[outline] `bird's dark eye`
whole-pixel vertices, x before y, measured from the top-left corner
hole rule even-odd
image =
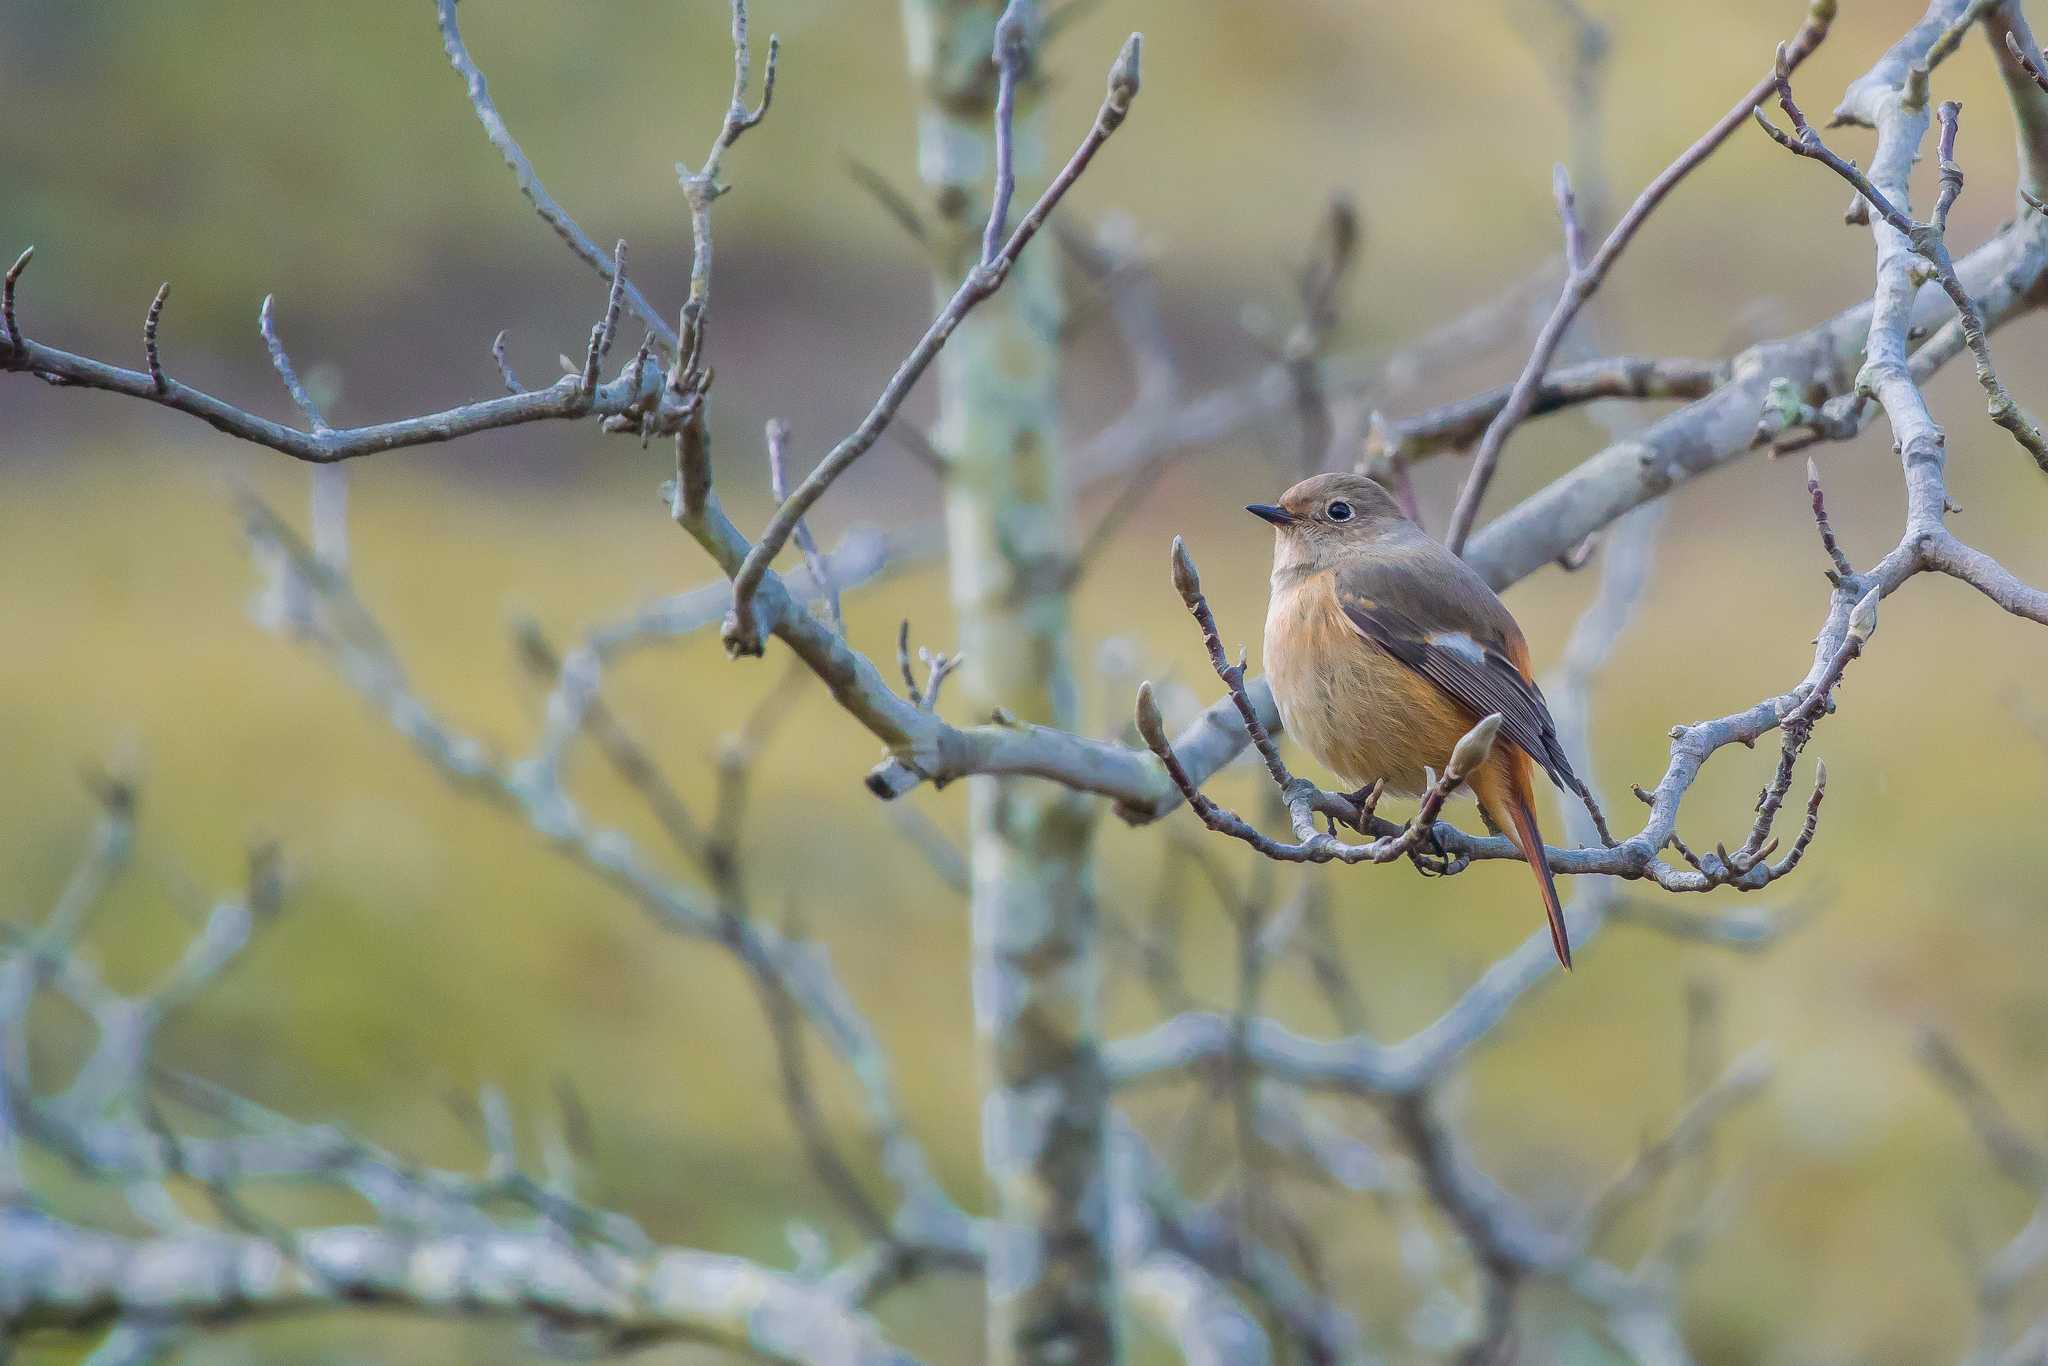
[[[1353,517],[1353,508],[1349,503],[1342,500],[1336,500],[1329,504],[1326,510],[1327,517],[1334,522],[1347,522]]]

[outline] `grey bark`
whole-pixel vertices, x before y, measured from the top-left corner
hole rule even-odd
[[[139,1238],[89,1231],[22,1209],[0,1211],[0,1320],[15,1330],[88,1327],[125,1317],[175,1324],[224,1314],[277,1315],[369,1304],[431,1312],[543,1319],[565,1328],[586,1327],[635,1344],[671,1340],[720,1345],[763,1360],[813,1366],[904,1366],[913,1359],[886,1344],[863,1316],[834,1303],[816,1288],[733,1257],[669,1249],[636,1259],[609,1249],[571,1246],[545,1233],[495,1232],[480,1235],[412,1236],[384,1227],[337,1227],[296,1231],[286,1239],[204,1229]]]
[[[996,1204],[988,1258],[988,1361],[1088,1363],[1116,1360],[1118,1290],[1105,1153],[1108,1106],[1099,1035],[1100,962],[1092,864],[1095,803],[1084,793],[1026,776],[976,776],[969,791],[974,1004],[983,1075],[983,1156]],[[1071,498],[1059,434],[1061,296],[1057,256],[1040,245],[1020,257],[1004,290],[962,323],[939,358],[937,443],[946,456],[948,554],[965,706],[1071,731],[1076,724],[1067,581]],[[933,246],[936,294],[943,302],[980,254],[985,192],[996,166],[994,44],[1003,6],[990,0],[904,0],[910,66],[919,99],[918,164],[936,211]],[[1045,120],[1032,51],[1018,80],[1013,128],[1020,182],[1042,180]],[[1019,2],[1010,19],[1035,50],[1036,8]]]

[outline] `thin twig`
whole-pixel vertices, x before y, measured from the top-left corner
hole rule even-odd
[[[0,279],[0,322],[4,322],[6,335],[11,349],[19,352],[26,341],[16,318],[16,287],[19,279],[32,258],[35,250],[32,245],[23,250]]]
[[[276,330],[273,317],[274,295],[266,295],[259,311],[259,330],[266,345],[273,365],[293,401],[306,418],[312,431],[316,436],[330,430],[314,401],[297,374]]]
[[[159,325],[170,287],[167,281],[161,284],[147,311],[143,330],[144,334],[146,365],[156,392],[161,395],[168,390],[168,383],[161,362],[158,346]]]
[[[822,557],[816,540],[806,523],[800,521],[793,535],[814,581],[821,589],[834,627],[841,635],[845,635],[845,622],[839,594],[832,581],[828,566]],[[778,503],[786,498],[786,447],[789,435],[789,425],[781,419],[771,419],[766,423],[765,436],[771,479],[771,491]]]
[[[614,279],[610,259],[543,187],[532,165],[491,100],[484,74],[470,55],[461,36],[456,17],[456,0],[436,0],[438,21],[445,50],[452,67],[463,78],[473,110],[491,142],[513,172],[522,191],[541,218],[577,255],[607,280]],[[672,350],[677,344],[676,333],[663,316],[636,287],[628,286],[624,296],[637,316]]]
[[[992,267],[1002,252],[1010,206],[1015,187],[1014,116],[1017,87],[1031,63],[1034,45],[1031,32],[1036,15],[1033,0],[1008,0],[995,26],[992,57],[998,73],[998,88],[994,113],[995,166],[991,205],[984,231],[981,264]]]
[[[1561,161],[1553,167],[1553,196],[1563,232],[1567,270],[1576,275],[1586,269],[1585,247],[1585,230],[1578,213],[1576,198],[1566,166]]]
[[[579,393],[587,403],[595,398],[603,362],[607,357],[616,335],[623,302],[623,292],[627,285],[626,272],[627,242],[622,238],[616,243],[605,312],[601,322],[593,327],[581,372]]]
[[[496,334],[491,347],[492,355],[508,394],[517,395],[525,391],[508,358],[506,349],[507,331],[502,330]]]
[[[1807,464],[1807,485],[1813,515],[1823,548],[1830,558],[1838,575],[1846,577],[1854,573],[1852,564],[1839,544],[1827,514],[1819,472],[1815,461],[1809,457]]]

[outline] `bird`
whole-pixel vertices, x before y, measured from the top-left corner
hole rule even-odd
[[[1406,516],[1387,489],[1363,474],[1327,472],[1292,485],[1276,504],[1252,504],[1246,509],[1275,527],[1275,550],[1263,646],[1264,666],[1283,726],[1322,764],[1362,791],[1376,781],[1393,793],[1418,796],[1429,787],[1428,771],[1442,771],[1459,739],[1490,714],[1502,716],[1497,744],[1467,781],[1485,822],[1512,841],[1536,874],[1556,955],[1567,972],[1572,966],[1571,944],[1531,800],[1532,766],[1541,768],[1558,787],[1585,796],[1585,786],[1573,771],[1532,671],[1525,636],[1505,605],[1474,569]]]

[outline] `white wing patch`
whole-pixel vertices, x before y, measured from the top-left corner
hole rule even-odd
[[[1458,657],[1475,666],[1484,666],[1486,662],[1486,652],[1474,639],[1464,632],[1439,632],[1427,637],[1427,644]]]

